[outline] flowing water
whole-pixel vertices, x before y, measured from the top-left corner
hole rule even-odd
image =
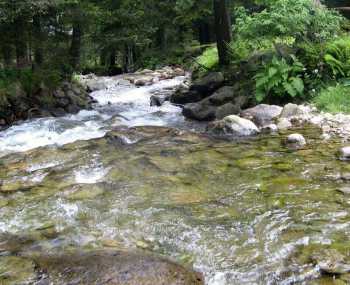
[[[180,108],[167,103],[161,107],[148,107],[151,92],[170,92],[169,89],[181,83],[184,77],[158,83],[150,87],[134,88],[113,84],[108,89],[91,94],[98,102],[94,110],[59,118],[44,118],[26,122],[0,133],[0,230],[3,242],[15,241],[20,250],[32,250],[48,252],[63,251],[76,248],[141,248],[168,256],[205,274],[206,284],[213,285],[250,284],[349,284],[350,276],[346,274],[327,275],[324,264],[330,261],[329,267],[350,265],[350,193],[350,164],[337,159],[337,151],[341,145],[340,141],[321,142],[319,129],[309,128],[297,130],[306,136],[310,144],[302,150],[290,150],[281,143],[283,135],[265,136],[244,140],[226,140],[210,137],[203,132],[203,126],[188,122],[183,119]],[[4,280],[1,267],[9,268],[2,256],[0,243],[0,284],[17,284]],[[31,268],[23,266],[16,269],[18,279],[27,277]]]

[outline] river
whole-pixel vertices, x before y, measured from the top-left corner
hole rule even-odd
[[[173,79],[162,81],[151,86],[137,88],[111,82],[109,88],[91,94],[98,102],[93,109],[59,118],[42,118],[20,123],[0,133],[0,232],[16,236],[30,236],[33,242],[23,244],[24,250],[55,251],[76,248],[141,248],[162,254],[204,273],[207,285],[258,284],[333,284],[333,276],[321,274],[328,270],[324,264],[335,257],[335,263],[349,264],[350,224],[350,197],[338,190],[346,188],[350,170],[349,163],[337,160],[336,152],[342,143],[336,139],[325,143],[319,139],[320,131],[314,127],[297,130],[308,138],[309,146],[299,150],[290,150],[281,143],[283,135],[262,135],[252,139],[240,140],[226,140],[211,137],[205,133],[203,125],[184,120],[179,107],[166,103],[160,107],[150,107],[150,96],[155,92],[169,92],[183,81],[184,76]],[[341,274],[341,279],[346,285],[347,275]]]

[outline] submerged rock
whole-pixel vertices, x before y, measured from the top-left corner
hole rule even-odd
[[[37,276],[35,269],[35,265],[33,261],[29,259],[23,257],[13,256],[0,256],[0,284],[33,284]]]
[[[292,134],[287,137],[285,142],[287,146],[298,148],[302,147],[306,145],[306,141],[303,135],[299,134],[295,133],[297,134]]]
[[[47,282],[41,284],[81,284],[132,285],[199,285],[204,284],[202,275],[187,269],[182,266],[177,264],[162,257],[142,252],[108,251],[94,251],[85,253],[77,252],[55,256],[42,256],[35,258],[36,263],[41,272],[46,272],[40,282]]]
[[[260,132],[256,125],[253,122],[235,115],[230,115],[232,116],[228,116],[221,120],[213,122],[214,123],[209,124],[208,129],[210,131],[216,134],[226,135],[243,136],[250,136],[258,134]]]

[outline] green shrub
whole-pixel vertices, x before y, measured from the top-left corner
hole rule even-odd
[[[255,39],[263,37],[274,39],[277,37],[292,37],[299,41],[307,39],[314,41],[324,41],[340,32],[341,26],[343,19],[337,12],[319,7],[315,6],[312,0],[276,0],[265,3],[268,6],[262,12],[249,15],[240,7],[236,12],[236,18],[235,33],[241,37],[247,39]]]
[[[327,65],[335,78],[341,78],[350,76],[350,36],[345,36],[331,42],[327,44],[324,59]]]
[[[262,66],[262,67],[258,72],[255,77],[256,83],[256,100],[260,102],[266,99],[272,99],[276,97],[285,97],[288,95],[293,98],[297,96],[302,96],[304,91],[304,83],[301,77],[304,67],[297,59],[296,57],[292,56],[291,59],[291,63],[288,63],[286,59],[282,58],[273,57],[272,61]]]
[[[350,113],[350,87],[339,84],[337,85],[328,87],[324,89],[313,99],[313,103],[321,110],[332,113],[340,113],[338,112],[346,113]]]

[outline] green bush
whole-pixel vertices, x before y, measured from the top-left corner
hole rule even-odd
[[[328,39],[340,32],[341,26],[343,19],[337,12],[319,7],[315,6],[312,0],[276,0],[265,3],[268,6],[261,12],[248,15],[244,9],[240,8],[236,11],[236,18],[235,33],[241,37],[247,39],[255,39],[263,37],[274,39],[278,37],[292,37],[299,41],[307,39],[314,41],[323,41]]]
[[[302,97],[304,90],[304,83],[301,77],[302,73],[304,70],[304,66],[298,61],[296,57],[292,56],[291,59],[291,63],[288,63],[286,59],[282,58],[273,57],[272,61],[262,66],[262,67],[258,72],[255,77],[256,83],[256,100],[260,102],[266,99],[280,98],[288,95],[292,98],[297,96]]]
[[[321,110],[332,113],[340,113],[338,112],[346,113],[350,113],[350,87],[340,84],[328,87],[322,90],[313,100],[314,105]]]

